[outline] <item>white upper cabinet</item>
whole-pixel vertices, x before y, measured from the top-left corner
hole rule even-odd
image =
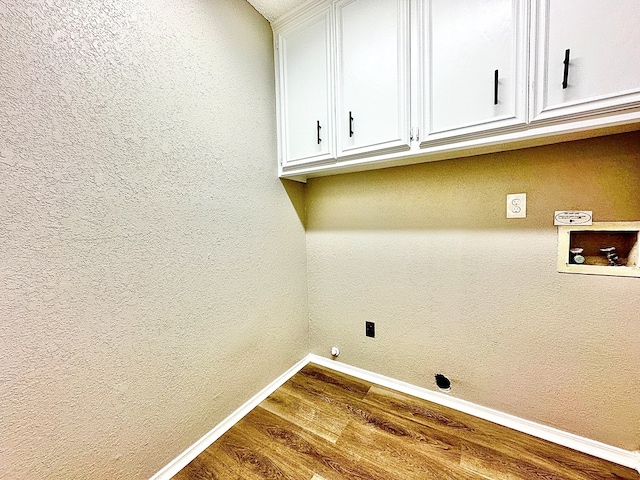
[[[532,57],[533,81],[532,91],[533,107],[531,113],[532,122],[559,118],[572,118],[605,113],[624,108],[640,107],[640,0],[535,0],[533,14],[535,53]]]
[[[473,135],[490,130],[512,128],[517,125],[524,126],[526,122],[527,19],[526,2],[521,0],[425,0],[421,5],[420,24],[418,29],[420,33],[421,112],[421,139],[424,144],[456,136]]]
[[[409,149],[409,127],[410,57],[409,0],[340,0],[335,3],[337,44],[337,134],[338,156],[365,155],[372,151],[385,152]]]
[[[276,49],[279,59],[278,63],[280,156],[283,170],[291,166],[321,162],[333,161],[335,157],[335,147],[333,117],[333,92],[331,75],[332,65],[330,7],[325,7],[305,20],[279,32],[276,37]]]
[[[302,181],[314,176],[408,164],[537,145],[635,129],[640,125],[640,0],[311,0],[274,22],[280,175]]]

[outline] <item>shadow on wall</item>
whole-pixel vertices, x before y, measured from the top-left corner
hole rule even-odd
[[[285,190],[292,204],[301,223],[306,230],[307,227],[307,217],[305,201],[305,190],[306,184],[286,179],[280,179]]]
[[[465,158],[310,179],[304,189],[307,210],[304,224],[308,230],[348,230],[483,229],[554,229],[553,216],[555,210],[592,210],[596,221],[640,221],[640,131],[622,134]],[[510,193],[527,193],[527,219],[506,219],[506,196]],[[283,180],[297,212],[298,192],[293,196]]]

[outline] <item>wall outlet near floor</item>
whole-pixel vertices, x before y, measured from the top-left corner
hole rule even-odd
[[[367,337],[371,337],[374,338],[375,336],[375,324],[376,323],[367,321],[365,324],[365,333]]]
[[[506,211],[506,218],[526,218],[526,193],[521,193],[517,194],[507,194]]]

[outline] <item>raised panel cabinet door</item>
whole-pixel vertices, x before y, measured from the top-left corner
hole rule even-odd
[[[536,0],[537,36],[534,59],[535,97],[534,120],[564,116],[575,116],[613,111],[623,106],[640,106],[640,0]]]
[[[321,12],[278,34],[280,112],[281,152],[284,167],[330,160],[335,157],[332,114],[332,86],[330,77],[331,67],[331,34],[330,11],[327,7]]]
[[[338,97],[337,122],[338,156],[364,154],[376,151],[409,149],[409,45],[409,0],[342,0],[335,3],[337,26],[337,91]]]
[[[488,130],[516,124],[525,125],[526,79],[526,14],[524,1],[519,0],[426,0],[423,5],[421,32],[421,45],[424,65],[423,92],[423,123],[427,135],[423,140],[442,138]]]

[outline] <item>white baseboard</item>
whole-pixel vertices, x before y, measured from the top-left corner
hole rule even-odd
[[[313,354],[309,354],[268,385],[154,475],[150,480],[169,480],[254,408],[307,364],[312,363],[382,386],[478,417],[509,428],[624,466],[635,469],[640,473],[640,452],[634,452],[609,445],[482,406],[441,393],[417,386]]]
[[[228,430],[271,394],[300,370],[309,362],[310,357],[306,356],[255,395],[217,425],[211,430],[154,475],[149,480],[169,480],[207,448]]]
[[[307,358],[311,362],[357,378],[404,393],[487,420],[492,422],[560,445],[627,467],[635,469],[640,473],[640,453],[619,448],[541,424],[485,407],[438,392],[417,386],[317,355],[311,353]]]

